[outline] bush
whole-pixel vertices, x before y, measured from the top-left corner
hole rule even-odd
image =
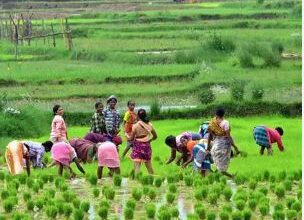
[[[232,100],[237,101],[242,101],[244,97],[244,83],[239,81],[238,81],[231,83],[231,96]]]
[[[209,89],[204,90],[204,91],[199,94],[199,99],[202,104],[209,104],[213,102],[214,102],[215,98],[215,96],[213,90],[209,88]]]
[[[99,207],[98,214],[100,218],[101,216],[101,219],[106,220],[108,216],[108,208],[106,207],[101,207],[100,209]]]
[[[84,218],[84,212],[80,209],[76,210],[74,210],[73,215],[73,219],[76,220],[83,220]]]
[[[282,186],[280,185],[275,188],[275,193],[279,199],[283,198],[285,195],[285,188]]]
[[[169,192],[169,193],[166,194],[166,201],[170,204],[172,204],[174,202],[175,198],[175,194]]]
[[[252,100],[255,101],[261,101],[263,99],[264,93],[264,89],[261,87],[254,87],[252,90]]]
[[[214,33],[210,35],[210,36],[207,40],[207,47],[208,47],[215,50],[220,51],[226,52],[230,52],[235,50],[235,46],[234,42],[230,39],[226,38],[223,38],[216,33],[214,31]]]
[[[85,212],[88,212],[90,208],[90,203],[86,201],[83,201],[80,206],[80,209]]]
[[[114,175],[113,181],[115,186],[121,186],[122,180],[121,176],[119,175]]]
[[[142,195],[142,191],[136,188],[135,187],[132,191],[132,197],[137,201],[139,201],[141,199]]]
[[[145,209],[146,211],[147,217],[153,219],[155,215],[156,211],[156,205],[153,203],[149,203],[145,205]]]
[[[126,220],[130,220],[133,219],[134,215],[134,211],[132,209],[128,208],[124,209],[124,216]]]

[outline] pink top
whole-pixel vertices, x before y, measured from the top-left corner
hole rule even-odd
[[[228,121],[224,119],[224,120],[221,121],[219,125],[224,131],[228,131],[230,128],[229,122]]]
[[[73,159],[78,157],[77,156],[76,153],[73,147],[72,147],[68,144],[64,142],[57,142],[52,146],[51,151],[52,159],[66,166],[69,166]]]
[[[277,130],[268,128],[266,126],[266,129],[269,141],[270,146],[274,143],[278,142],[277,143],[278,147],[280,151],[283,151],[284,149],[282,142],[281,137]]]
[[[51,138],[56,138],[58,140],[62,138],[68,139],[66,133],[67,135],[66,125],[62,116],[56,114],[52,122],[51,129],[51,135],[50,133]]]
[[[188,140],[192,140],[192,134],[189,132],[183,132],[183,133],[177,136],[176,137],[176,146],[179,147],[181,146],[181,140],[180,142],[181,137],[185,137],[183,136],[187,137]]]
[[[98,166],[114,168],[120,167],[119,155],[118,154],[117,150],[116,145],[109,141],[105,141],[107,142],[99,143],[97,145],[98,149],[97,153],[98,161]]]

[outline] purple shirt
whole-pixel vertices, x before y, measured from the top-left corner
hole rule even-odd
[[[98,134],[99,133],[95,133],[89,132],[91,133],[87,133],[87,135],[83,138],[86,140],[90,141],[94,143],[104,142],[110,140],[106,135]]]
[[[29,156],[32,163],[33,167],[43,168],[44,165],[43,164],[42,160],[45,152],[45,148],[39,143],[30,141],[24,141],[23,143],[27,145],[29,148]]]

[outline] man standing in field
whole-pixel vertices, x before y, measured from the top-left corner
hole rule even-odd
[[[258,126],[254,128],[253,132],[253,136],[257,144],[261,147],[260,152],[261,155],[265,154],[264,153],[265,148],[267,149],[268,155],[272,155],[273,151],[272,149],[272,145],[273,143],[277,143],[279,150],[282,151],[284,150],[284,147],[281,139],[281,135],[282,137],[284,132],[283,129],[280,127],[278,127],[274,129],[271,129],[267,127],[263,126]]]

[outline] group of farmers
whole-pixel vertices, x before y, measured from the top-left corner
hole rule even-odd
[[[91,119],[91,127],[89,132],[82,138],[76,138],[68,139],[66,123],[63,118],[64,110],[60,105],[54,105],[53,110],[54,116],[51,127],[50,139],[44,143],[40,143],[31,141],[19,141],[15,140],[9,143],[6,148],[5,156],[9,172],[13,175],[19,174],[23,172],[24,166],[30,176],[30,167],[39,168],[58,166],[58,172],[61,176],[64,168],[70,172],[71,179],[76,176],[70,165],[73,161],[82,173],[86,173],[80,163],[91,163],[94,159],[98,161],[97,175],[100,180],[102,178],[103,168],[106,167],[110,170],[110,174],[116,173],[120,173],[119,145],[123,143],[119,134],[121,121],[120,116],[116,108],[118,99],[112,95],[106,101],[106,106],[105,110],[102,101],[95,104],[95,111]],[[171,155],[165,164],[168,164],[175,160],[177,152],[180,154],[176,163],[184,168],[192,162],[193,169],[199,172],[204,176],[208,174],[211,170],[211,164],[214,163],[218,171],[229,177],[233,177],[233,175],[227,172],[231,156],[241,154],[238,148],[235,144],[230,134],[230,124],[224,117],[225,113],[224,109],[217,109],[215,113],[215,117],[201,125],[198,133],[184,132],[177,136],[170,135],[165,138],[165,143],[171,148]],[[151,159],[152,151],[151,146],[151,142],[157,139],[157,134],[147,115],[146,110],[141,108],[135,113],[135,102],[131,100],[127,103],[127,110],[123,118],[123,132],[126,138],[126,147],[121,155],[123,159],[131,148],[130,157],[134,164],[134,170],[135,174],[139,173],[141,164],[145,165],[149,174],[154,174]],[[281,152],[284,149],[281,138],[283,134],[283,129],[279,127],[273,129],[263,126],[258,126],[253,129],[253,136],[256,142],[260,147],[260,155],[264,154],[265,148],[269,154],[272,155],[272,144],[276,142]],[[51,152],[52,161],[48,166],[43,162],[44,152]],[[231,147],[235,148],[232,154]]]

